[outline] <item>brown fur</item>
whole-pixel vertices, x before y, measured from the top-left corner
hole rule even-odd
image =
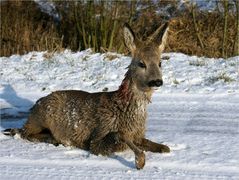
[[[22,137],[31,141],[38,142],[49,142],[55,144],[62,144],[68,146],[74,146],[83,149],[88,150],[94,154],[108,155],[114,152],[122,151],[128,148],[132,149],[135,154],[136,167],[139,169],[143,168],[145,163],[145,156],[143,151],[149,151],[162,153],[170,151],[168,147],[164,145],[155,143],[149,140],[145,139],[145,127],[147,115],[146,108],[151,99],[154,85],[149,86],[149,82],[156,80],[162,80],[161,68],[159,66],[161,53],[164,48],[167,35],[167,24],[157,30],[158,35],[153,35],[154,38],[147,42],[140,42],[135,39],[133,32],[128,25],[124,27],[124,36],[126,45],[132,52],[133,58],[128,70],[122,83],[117,91],[109,92],[90,93],[82,91],[73,90],[63,91],[58,91],[54,92],[49,95],[38,100],[31,110],[31,113],[25,125],[20,131]],[[142,62],[146,67],[140,67]]]

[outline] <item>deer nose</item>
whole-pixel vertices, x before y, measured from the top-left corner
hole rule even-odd
[[[153,80],[148,83],[149,87],[159,87],[163,85],[163,81],[159,79],[155,80]]]

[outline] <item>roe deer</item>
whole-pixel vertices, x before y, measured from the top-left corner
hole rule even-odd
[[[126,24],[123,30],[125,44],[132,54],[132,60],[124,79],[118,90],[111,92],[106,92],[90,93],[82,91],[74,90],[56,91],[45,97],[39,99],[33,107],[27,121],[22,129],[11,129],[5,130],[5,134],[13,135],[20,132],[21,137],[30,141],[37,142],[46,142],[56,144],[62,144],[66,146],[73,146],[89,151],[94,154],[109,155],[115,152],[122,151],[129,148],[134,152],[135,156],[136,169],[142,169],[145,164],[145,156],[144,151],[159,152],[159,153],[170,152],[169,146],[153,142],[145,138],[145,127],[147,115],[146,109],[151,99],[152,94],[155,88],[163,85],[162,77],[161,62],[160,57],[166,43],[168,27],[168,23],[165,23],[156,30],[147,40],[143,42],[137,39],[130,27]]]

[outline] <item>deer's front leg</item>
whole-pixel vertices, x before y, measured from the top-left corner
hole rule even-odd
[[[130,149],[134,152],[135,156],[135,164],[137,169],[142,169],[144,167],[145,163],[145,156],[144,152],[131,141],[126,138],[123,138],[125,137],[119,135],[119,141],[120,141],[128,145]]]
[[[170,148],[168,146],[161,144],[156,143],[145,138],[144,138],[140,141],[142,142],[137,143],[138,146],[145,151],[148,151],[162,153],[168,153],[170,152]]]
[[[96,133],[90,143],[90,149],[91,153],[95,154],[96,155],[100,154],[106,156],[111,154],[112,153],[113,153],[111,148],[110,147],[111,144],[114,144],[113,140],[113,136],[112,138],[106,134],[110,133],[108,132],[103,132],[103,131],[100,133]]]
[[[96,155],[100,154],[106,156],[112,154],[115,150],[115,145],[117,142],[117,138],[115,135],[116,133],[111,131],[111,130],[108,128],[114,126],[111,124],[115,121],[105,121],[104,119],[104,123],[102,123],[93,131],[91,135],[90,146],[89,148],[91,152],[92,153]],[[103,121],[102,119],[101,121]]]

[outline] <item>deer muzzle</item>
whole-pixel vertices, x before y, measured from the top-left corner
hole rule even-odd
[[[151,80],[148,84],[149,87],[159,87],[163,85],[163,81],[159,79],[155,80]]]

